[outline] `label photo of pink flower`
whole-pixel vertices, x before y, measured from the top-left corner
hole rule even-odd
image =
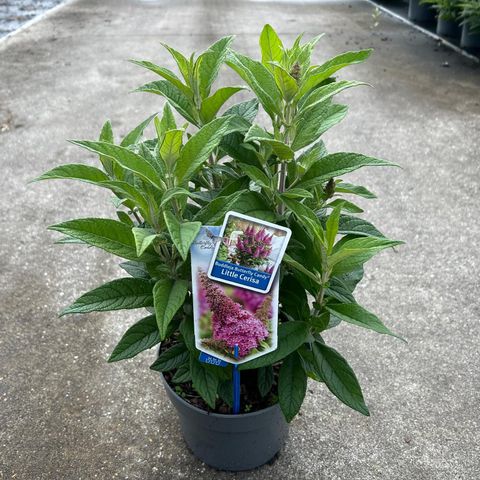
[[[196,346],[199,350],[231,363],[242,363],[275,350],[277,345],[278,301],[278,282],[275,281],[271,290],[267,295],[213,280],[207,276],[207,270],[216,245],[220,241],[224,246],[223,237],[216,237],[220,231],[220,227],[202,227],[191,248],[192,284],[195,332]],[[237,246],[241,245],[240,250],[250,242],[263,242],[268,250],[268,233],[251,230],[246,232],[247,240],[238,235],[228,252],[237,252]],[[233,356],[234,346],[238,345],[238,359]],[[253,258],[262,258],[259,245],[258,256]]]
[[[227,212],[224,223],[220,234],[221,238],[217,244],[208,271],[208,275],[211,279],[266,294],[270,289],[290,238],[291,231],[287,228],[234,212]]]

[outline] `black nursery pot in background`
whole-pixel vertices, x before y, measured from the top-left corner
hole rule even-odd
[[[461,43],[461,47],[476,53],[480,52],[480,33],[475,33],[471,31],[467,23],[464,23],[462,30]]]
[[[410,0],[409,4],[408,17],[411,20],[420,23],[431,23],[435,22],[435,13],[431,6],[432,5],[420,4],[420,0]]]
[[[278,404],[252,413],[234,415],[210,413],[200,409],[188,403],[175,393],[162,375],[163,383],[168,396],[178,413],[183,436],[188,446],[195,456],[210,466],[220,470],[237,471],[249,470],[263,465],[274,458],[284,444],[288,435],[288,425]]]
[[[462,28],[457,21],[453,20],[446,20],[439,17],[436,30],[436,33],[441,36],[452,38],[459,38],[462,32]]]

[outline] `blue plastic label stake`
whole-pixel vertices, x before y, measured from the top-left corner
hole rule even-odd
[[[238,414],[240,410],[240,372],[238,369],[238,365],[234,364],[233,369],[233,413]],[[238,343],[234,348],[234,355],[237,360],[239,355]]]

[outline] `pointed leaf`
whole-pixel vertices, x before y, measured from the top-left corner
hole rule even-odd
[[[369,412],[364,400],[360,385],[353,371],[346,361],[337,351],[330,347],[319,342],[313,343],[313,358],[316,372],[332,393],[339,399],[348,406],[364,415],[369,416]]]
[[[172,240],[183,259],[186,260],[188,256],[191,244],[197,236],[202,224],[199,222],[184,222],[182,223],[178,221],[174,214],[169,211],[165,211],[164,214],[165,221]]]
[[[330,178],[340,176],[366,166],[399,166],[388,161],[355,153],[340,152],[327,155],[315,162],[305,174],[300,182],[297,186],[301,188],[309,188],[320,184],[329,180]]]
[[[165,163],[171,168],[175,163],[179,157],[182,145],[184,130],[182,129],[173,129],[165,132],[164,137],[162,144],[160,148],[160,154]]]
[[[95,167],[82,164],[68,164],[64,165],[61,165],[50,170],[31,181],[37,181],[51,179],[74,179],[90,183],[97,184],[101,182],[110,180],[110,178],[102,171]]]
[[[252,123],[258,113],[259,104],[257,99],[253,97],[253,99],[233,105],[233,106],[226,110],[223,116],[233,115],[237,115],[241,117],[246,119],[250,123]]]
[[[189,361],[189,352],[184,343],[179,343],[174,345],[168,349],[163,351],[159,356],[155,362],[150,366],[150,369],[157,371],[163,372],[170,371],[179,367]]]
[[[279,404],[288,423],[296,416],[300,409],[306,393],[307,385],[307,376],[303,368],[301,360],[298,353],[294,352],[285,358],[280,369],[279,375],[278,386]]]
[[[138,257],[141,257],[146,250],[154,241],[158,236],[154,230],[145,228],[139,228],[135,227],[131,229],[134,236],[136,245],[136,249]]]
[[[147,69],[159,75],[172,84],[183,93],[188,97],[193,97],[193,91],[181,81],[174,72],[164,67],[160,66],[148,61],[130,60],[130,62],[137,65]]]
[[[176,313],[183,304],[188,290],[188,282],[184,280],[177,280],[164,279],[157,281],[153,289],[153,299],[157,322],[161,340],[165,339],[168,329],[170,323]]]
[[[204,126],[187,141],[182,150],[176,165],[176,175],[179,183],[183,183],[191,178],[191,177],[209,157],[225,135],[241,128],[235,120],[241,117],[227,116],[229,117],[220,117],[216,119]]]
[[[81,141],[71,141],[71,143],[78,145],[89,150],[106,156],[112,159],[124,168],[133,172],[140,176],[148,182],[159,189],[163,188],[162,184],[156,171],[144,158],[128,149],[120,146],[113,145],[103,142]]]
[[[190,368],[193,386],[196,390],[206,402],[210,408],[215,409],[216,397],[219,382],[219,378],[210,370],[206,368],[198,361],[196,357],[192,354],[190,357]]]
[[[326,223],[326,231],[327,249],[327,253],[330,254],[333,248],[338,231],[341,206],[336,206],[333,210],[329,216]]]
[[[223,38],[222,38],[212,45],[197,58],[196,67],[198,77],[200,94],[202,99],[208,98],[211,87],[218,75],[219,70],[226,57],[228,47],[232,43],[234,36],[228,36]]]
[[[348,109],[345,105],[341,105],[326,103],[320,103],[298,116],[296,120],[296,134],[292,144],[292,149],[296,151],[314,142],[324,133],[332,127],[340,122],[346,115]]]
[[[362,307],[356,303],[341,303],[335,304],[329,303],[325,308],[330,312],[342,320],[349,323],[368,329],[372,330],[378,333],[390,335],[402,340],[404,339],[395,334],[386,327],[377,316]]]
[[[224,87],[219,89],[211,96],[203,100],[200,111],[203,121],[207,123],[213,120],[219,110],[229,98],[239,91],[245,89],[245,87]]]
[[[189,63],[186,57],[178,51],[164,43],[162,43],[162,46],[167,49],[174,59],[177,64],[178,68],[184,79],[187,83],[189,80]]]
[[[269,366],[262,367],[257,370],[257,386],[260,394],[263,398],[269,393],[273,385],[274,381],[274,374],[272,366],[268,365]]]
[[[296,99],[300,99],[302,97],[312,89],[331,76],[337,71],[347,66],[365,61],[370,55],[372,51],[371,49],[365,50],[346,52],[334,57],[323,64],[319,66],[313,67],[310,69],[307,77],[296,95]]]
[[[370,191],[365,187],[344,182],[340,182],[335,185],[335,191],[339,193],[343,193],[352,194],[360,196],[364,198],[371,199],[377,198],[375,194]]]
[[[247,83],[258,98],[268,115],[272,118],[276,115],[281,115],[281,96],[272,73],[261,63],[238,53],[232,51],[229,55],[227,64],[238,73],[241,78]]]
[[[160,80],[143,85],[134,91],[143,92],[156,94],[165,97],[177,111],[181,115],[188,121],[198,126],[198,120],[197,122],[195,111],[192,104],[187,96],[183,92],[166,80]]]
[[[119,146],[126,147],[135,144],[140,140],[142,136],[145,129],[156,116],[156,113],[151,116],[142,122],[126,135],[121,142]]]
[[[261,50],[262,56],[262,63],[268,68],[272,70],[272,66],[269,62],[281,62],[283,55],[283,45],[280,39],[274,29],[268,24],[266,24],[263,29],[260,36],[259,42]]]
[[[71,305],[61,312],[60,316],[76,313],[87,313],[95,311],[108,311],[124,309],[132,309],[153,306],[152,287],[152,282],[141,279],[128,277],[114,280],[86,293],[80,297]]]
[[[137,260],[136,248],[133,234],[130,227],[116,220],[96,218],[86,218],[73,220],[50,226],[49,229],[63,233],[71,237],[79,239],[88,244],[102,249],[106,251],[130,260]],[[144,259],[156,259],[156,257],[151,255],[145,254]]]
[[[134,357],[139,353],[143,351],[151,348],[160,342],[159,334],[155,316],[151,315],[142,319],[127,330],[113,351],[108,360],[109,363]]]

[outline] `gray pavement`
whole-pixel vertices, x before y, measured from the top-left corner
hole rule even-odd
[[[174,1],[80,0],[71,2],[24,31],[0,43],[0,147],[2,220],[0,235],[0,479],[169,479],[173,478],[222,479],[467,479],[480,478],[479,254],[479,205],[480,67],[383,14],[377,28],[372,28],[372,6],[366,2]],[[327,32],[316,53],[318,60],[347,49],[375,47],[375,56],[366,64],[352,68],[342,75],[374,84],[375,88],[344,93],[351,115],[327,135],[329,150],[351,150],[383,157],[402,164],[403,170],[366,170],[350,176],[351,181],[361,181],[379,195],[379,200],[364,203],[368,217],[389,236],[408,242],[395,253],[387,251],[370,263],[358,299],[410,342],[406,344],[346,325],[328,334],[328,341],[346,355],[360,378],[372,415],[367,419],[341,405],[320,385],[312,383],[300,416],[292,423],[289,441],[277,462],[255,471],[237,475],[217,472],[197,461],[187,450],[180,436],[178,422],[155,373],[148,370],[154,351],[112,366],[104,362],[124,329],[139,316],[134,312],[57,318],[57,312],[84,291],[120,275],[112,257],[90,248],[51,245],[56,235],[45,230],[47,225],[73,217],[110,215],[108,195],[92,186],[66,182],[26,185],[27,180],[58,163],[95,160],[64,140],[68,138],[95,138],[105,118],[110,118],[118,136],[162,106],[159,98],[127,92],[153,77],[124,61],[132,57],[172,64],[158,42],[165,41],[184,51],[203,48],[222,35],[236,33],[236,49],[257,55],[257,36],[265,22],[271,22],[287,40],[302,30],[307,36]],[[224,78],[235,79],[226,69]]]

